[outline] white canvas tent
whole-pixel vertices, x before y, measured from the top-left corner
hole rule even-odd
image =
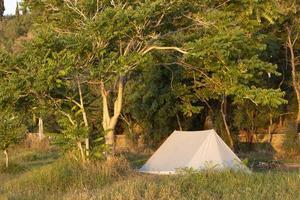
[[[191,168],[195,170],[207,169],[211,168],[219,170],[226,169],[249,171],[247,167],[242,164],[240,160],[218,135],[214,130],[207,130],[203,131],[174,131],[145,164],[140,170],[139,172],[159,174],[173,174],[184,168]]]

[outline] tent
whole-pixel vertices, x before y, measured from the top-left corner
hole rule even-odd
[[[139,171],[144,173],[165,174],[172,174],[176,173],[182,169],[189,168],[196,170],[211,169],[221,170],[224,169],[229,169],[246,171],[250,171],[246,166],[242,164],[240,160],[228,146],[224,142],[213,129],[212,130],[198,131],[174,131],[159,148],[142,167]]]

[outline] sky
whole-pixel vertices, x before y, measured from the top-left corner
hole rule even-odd
[[[16,3],[22,1],[20,0],[4,0],[5,10],[4,15],[10,15],[15,14],[16,4]]]

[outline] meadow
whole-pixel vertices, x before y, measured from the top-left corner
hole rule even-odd
[[[19,0],[15,5],[15,14],[6,17],[9,0],[0,0],[0,199],[19,200],[85,200],[90,199],[119,200],[155,200],[159,199],[176,200],[210,199],[215,200],[300,200],[300,51],[300,0],[245,0],[241,1],[219,0],[46,0]],[[252,173],[206,170],[199,172],[189,170],[177,175],[157,175],[141,174],[137,170],[160,144],[175,130],[206,130],[213,129],[250,169]],[[221,140],[213,141],[209,138],[200,144],[206,152],[216,150],[225,155],[227,151]],[[169,150],[180,160],[189,156],[176,154],[176,149],[191,150],[190,143],[183,144],[179,139],[174,150]],[[29,148],[22,144],[25,138],[32,142],[34,138],[42,148]],[[132,152],[117,153],[115,147],[128,149]],[[225,148],[208,148],[214,143]],[[205,157],[214,157],[204,152]],[[189,163],[197,159],[193,156]]]
[[[51,199],[76,199],[80,200],[91,199],[98,199],[135,200],[144,199],[148,200],[165,199],[184,199],[188,200],[195,199],[241,199],[245,200],[256,199],[289,199],[291,200],[300,199],[300,170],[273,169],[267,170],[260,170],[252,169],[252,173],[220,172],[206,171],[202,172],[188,171],[185,174],[172,176],[165,175],[161,176],[155,175],[140,174],[135,170],[147,159],[147,155],[141,155],[127,154],[119,155],[109,162],[105,161],[94,161],[83,165],[75,160],[70,155],[63,155],[54,150],[44,151],[40,151],[24,148],[13,149],[10,168],[6,169],[2,160],[0,166],[0,199],[29,200],[34,199],[38,200]]]

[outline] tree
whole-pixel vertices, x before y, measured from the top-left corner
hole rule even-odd
[[[219,103],[219,111],[221,115],[230,148],[233,148],[233,140],[227,117],[227,109],[229,103],[242,103],[246,101],[250,101],[257,106],[262,105],[269,105],[276,108],[286,101],[283,100],[284,93],[279,90],[271,88],[266,88],[266,84],[261,77],[267,77],[272,75],[279,75],[276,71],[276,66],[261,59],[261,54],[266,48],[264,41],[265,36],[260,30],[268,23],[273,23],[276,18],[276,7],[272,7],[272,1],[266,1],[265,5],[258,4],[246,1],[242,3],[236,2],[227,2],[223,5],[213,1],[196,14],[191,16],[201,27],[196,38],[192,41],[187,42],[187,49],[191,49],[184,59],[181,63],[186,68],[194,80],[191,86],[195,94],[201,101],[208,102],[216,99]],[[273,18],[269,17],[270,13],[273,13]],[[209,14],[206,10],[210,10]],[[243,9],[248,8],[248,10]]]
[[[300,44],[299,41],[299,36],[300,32],[299,25],[300,24],[299,17],[299,12],[297,12],[299,9],[299,5],[297,4],[293,4],[296,11],[296,12],[289,12],[288,17],[285,24],[284,24],[286,31],[286,46],[289,52],[289,63],[291,67],[292,81],[293,87],[296,95],[298,107],[298,110],[296,120],[296,129],[299,134],[300,130],[300,88],[299,83],[300,85],[299,77],[298,73],[299,73],[297,68],[299,64],[299,56],[298,56]]]
[[[9,163],[9,159],[8,148],[10,145],[18,143],[24,136],[26,132],[26,128],[23,123],[21,117],[16,115],[16,113],[15,113],[10,110],[1,110],[0,115],[1,119],[0,124],[0,149],[4,152],[6,159],[6,166],[8,169]]]
[[[279,75],[277,68],[266,56],[268,32],[279,19],[281,12],[277,7],[276,0],[268,0],[263,2],[243,1],[174,1],[168,0],[142,1],[84,1],[57,0],[25,1],[19,5],[31,11],[25,16],[20,15],[19,19],[29,16],[35,18],[33,38],[22,46],[21,50],[10,55],[12,58],[1,73],[5,75],[1,84],[0,94],[5,94],[11,91],[10,95],[0,95],[3,104],[14,105],[39,118],[44,117],[45,113],[52,113],[60,126],[60,131],[73,148],[79,150],[82,160],[86,160],[92,148],[92,128],[97,122],[98,131],[104,136],[106,145],[113,152],[116,129],[120,116],[127,117],[137,121],[145,120],[148,127],[154,127],[160,130],[157,137],[159,141],[169,129],[191,127],[184,123],[184,119],[194,119],[206,114],[198,114],[203,110],[215,118],[219,118],[228,143],[233,147],[233,136],[231,132],[231,125],[234,119],[232,110],[248,106],[255,109],[273,110],[287,101],[283,100],[284,93],[268,81]],[[177,122],[165,127],[163,121]],[[12,47],[11,43],[5,46]]]
[[[20,95],[22,88],[17,86],[23,85],[17,77],[17,70],[15,65],[15,61],[12,55],[8,52],[0,48],[0,103],[0,115],[1,119],[0,124],[0,149],[4,152],[6,159],[6,167],[8,167],[9,159],[8,148],[10,145],[18,143],[26,134],[26,130],[27,118],[24,114],[26,110],[26,100],[20,104],[18,101],[19,98],[23,98]]]
[[[298,37],[299,33],[299,3],[292,0],[285,1],[279,1],[278,8],[281,14],[280,18],[270,31],[270,38],[274,38],[272,43],[277,43],[277,48],[276,52],[280,52],[282,55],[273,55],[273,61],[282,67],[281,72],[284,75],[280,85],[283,85],[290,96],[290,100],[293,102],[294,99],[291,97],[295,97],[296,101],[296,108],[292,107],[292,112],[297,111],[295,117],[295,127],[297,132],[299,132],[300,114],[300,94],[298,69],[297,68],[299,64],[299,41]],[[294,95],[291,95],[293,90]],[[290,85],[289,80],[291,83]]]
[[[181,10],[186,8],[182,2],[178,3],[160,0],[153,2],[148,1],[141,4],[139,1],[133,1],[129,3],[116,2],[93,2],[79,1],[76,3],[69,1],[62,3],[49,1],[37,6],[42,6],[45,11],[45,18],[42,19],[41,30],[52,34],[61,41],[59,49],[57,46],[51,46],[48,51],[43,51],[48,55],[36,57],[41,59],[42,64],[45,57],[52,56],[54,52],[60,55],[72,55],[74,59],[68,63],[71,71],[77,69],[79,81],[85,83],[98,86],[99,88],[102,101],[102,125],[105,135],[106,144],[113,150],[115,129],[123,104],[124,86],[126,77],[133,69],[146,63],[152,58],[150,52],[158,50],[176,51],[180,53],[186,53],[185,51],[176,46],[171,46],[161,45],[159,41],[165,35],[173,34],[173,30],[162,28],[170,26],[175,27],[180,25],[172,25],[172,19],[182,14]],[[115,85],[116,90],[113,94],[116,99],[111,107],[111,97],[110,92]],[[43,20],[47,20],[47,23],[52,25],[46,28]],[[41,40],[45,42],[42,46],[49,46],[48,40]],[[58,23],[56,19],[57,17],[63,20]],[[43,66],[48,66],[49,62],[40,65]],[[54,63],[58,61],[51,58]],[[34,4],[31,8],[38,5]],[[47,4],[51,4],[50,8]]]
[[[82,161],[86,161],[90,151],[88,133],[89,125],[85,108],[84,93],[82,83],[84,80],[84,58],[85,54],[77,49],[78,46],[72,48],[64,49],[65,45],[74,45],[77,38],[64,38],[56,37],[52,32],[42,31],[31,41],[26,45],[24,50],[18,56],[18,61],[17,66],[23,71],[19,71],[19,78],[26,83],[20,86],[22,89],[21,96],[31,100],[30,112],[39,118],[43,118],[43,114],[39,111],[45,109],[49,112],[55,113],[62,128],[62,132],[71,147],[76,146],[80,152]],[[20,98],[21,101],[25,99]]]
[[[17,2],[16,6],[15,15],[17,18],[20,16],[19,3]]]
[[[137,136],[143,137],[148,144],[160,144],[161,140],[168,136],[174,129],[183,129],[185,130],[192,127],[185,125],[183,117],[183,111],[187,111],[188,109],[182,107],[181,99],[184,98],[184,91],[181,85],[183,69],[175,65],[173,66],[163,66],[155,63],[151,66],[146,66],[135,71],[131,76],[126,85],[124,100],[124,106],[122,118],[127,124],[129,129],[133,129],[133,126],[139,126],[143,130],[138,134],[129,132],[134,139],[137,139]],[[161,64],[165,62],[157,62]]]
[[[2,20],[5,9],[4,2],[4,0],[0,0],[0,22]]]

